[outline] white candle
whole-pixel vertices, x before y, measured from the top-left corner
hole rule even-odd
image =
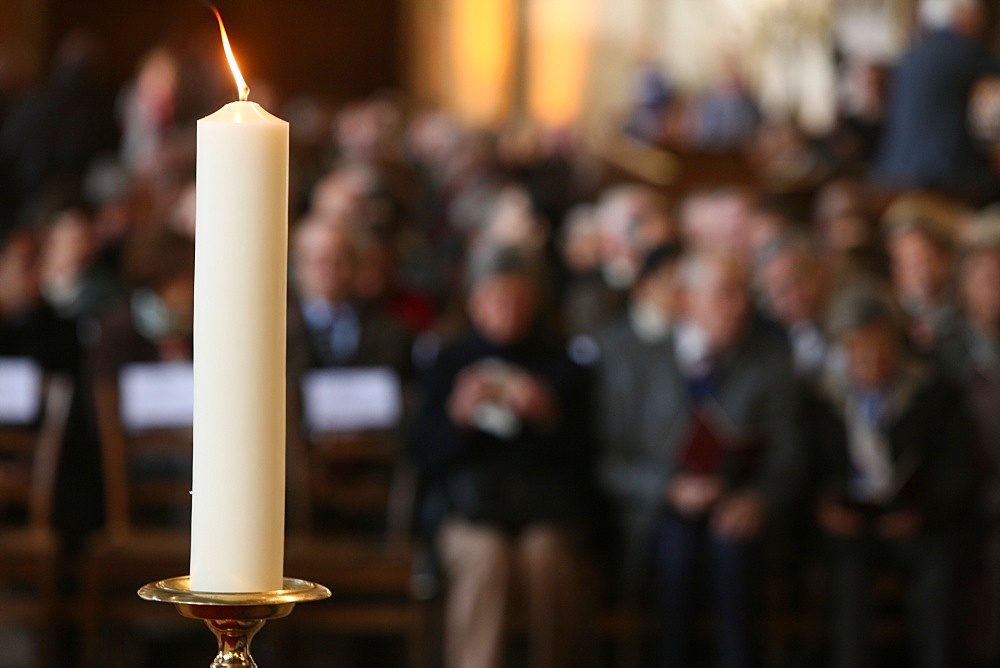
[[[196,243],[194,347],[194,442],[190,579],[192,590],[215,592],[254,592],[281,589],[283,572],[285,473],[285,346],[288,179],[288,124],[250,101],[233,102],[197,122]]]

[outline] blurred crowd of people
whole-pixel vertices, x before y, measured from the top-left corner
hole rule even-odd
[[[975,0],[922,1],[922,27],[880,97],[881,112],[860,131],[846,116],[829,137],[808,137],[789,125],[763,119],[731,81],[697,128],[678,122],[670,97],[651,80],[622,130],[680,153],[681,170],[712,152],[749,165],[742,179],[675,188],[646,184],[611,166],[578,134],[515,121],[497,130],[463,127],[442,110],[416,111],[388,92],[330,110],[312,97],[260,101],[292,124],[288,382],[314,367],[389,366],[405,381],[408,408],[401,451],[421,480],[414,529],[444,587],[444,656],[449,666],[493,666],[502,663],[506,613],[525,605],[533,666],[574,665],[588,645],[586,615],[608,600],[648,605],[653,622],[656,666],[691,665],[705,607],[714,614],[711,649],[719,665],[753,665],[761,661],[763,592],[770,572],[793,578],[803,562],[826,568],[830,659],[835,666],[872,664],[873,577],[887,569],[901,577],[914,666],[996,665],[1000,658],[1000,212],[996,152],[970,134],[972,90],[999,67],[980,37],[989,18]],[[0,356],[32,356],[47,370],[72,375],[80,387],[60,476],[59,521],[72,551],[101,520],[99,449],[86,387],[134,361],[191,359],[194,220],[194,120],[227,99],[226,85],[199,59],[157,48],[117,97],[102,84],[98,44],[74,34],[59,52],[46,83],[5,103],[0,136]]]

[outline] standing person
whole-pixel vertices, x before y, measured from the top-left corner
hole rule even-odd
[[[886,296],[870,287],[843,293],[832,308],[830,327],[847,360],[844,368],[824,378],[820,398],[810,410],[808,438],[815,452],[816,521],[824,540],[829,561],[833,666],[871,666],[872,578],[876,568],[887,561],[904,575],[907,620],[915,666],[953,666],[951,641],[952,567],[955,543],[973,488],[967,461],[967,428],[959,398],[928,366],[907,355],[905,337],[894,307]]]
[[[964,391],[966,407],[974,425],[977,438],[976,459],[982,478],[980,507],[985,523],[985,535],[972,584],[972,600],[966,625],[970,632],[965,639],[968,665],[991,666],[1000,662],[1000,423],[995,416],[1000,405],[1000,242],[994,241],[975,245],[965,251],[959,263],[958,292],[962,309],[958,324],[954,331],[942,341],[938,353],[938,360],[948,377]]]
[[[917,188],[939,189],[972,201],[987,199],[996,192],[997,182],[985,155],[976,145],[969,128],[969,104],[972,88],[981,77],[997,72],[997,65],[980,39],[983,28],[983,8],[978,0],[920,0],[919,11],[921,22],[926,31],[903,58],[892,77],[882,140],[877,151],[872,173],[876,181],[892,189]]]
[[[653,607],[658,631],[657,666],[686,666],[691,660],[689,644],[701,604],[702,584],[716,612],[715,652],[719,665],[756,665],[759,661],[757,621],[761,612],[760,542],[765,522],[794,496],[800,471],[798,428],[794,418],[793,379],[788,358],[779,345],[749,326],[748,274],[743,262],[730,254],[700,253],[684,260],[679,270],[683,316],[672,331],[665,352],[649,359],[651,386],[641,414],[641,427],[649,436],[631,450],[612,449],[601,459],[601,481],[621,512],[628,553],[641,556],[651,554]]]
[[[121,142],[120,157],[122,162],[131,172],[146,175],[153,173],[157,169],[165,141],[175,129],[174,116],[178,83],[178,64],[175,56],[163,47],[156,47],[143,58],[135,77],[120,94],[118,103],[121,126]]]
[[[572,666],[580,588],[577,565],[583,482],[588,467],[585,444],[585,385],[582,372],[566,355],[565,348],[544,331],[538,261],[526,250],[485,246],[470,258],[467,307],[472,327],[465,336],[441,351],[426,380],[423,404],[412,425],[411,454],[429,491],[426,498],[445,505],[434,536],[445,576],[445,664],[452,667],[487,668],[502,665],[505,622],[512,587],[518,581],[526,597],[532,666]]]

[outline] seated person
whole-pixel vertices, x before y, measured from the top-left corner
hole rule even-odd
[[[641,418],[644,403],[660,379],[650,361],[669,353],[671,327],[677,316],[677,269],[680,259],[680,250],[675,245],[657,247],[647,255],[630,294],[628,305],[624,312],[596,332],[592,341],[597,344],[598,360],[595,368],[594,413],[599,440],[607,457],[613,457],[643,447],[644,439],[660,439],[660,432],[647,433]],[[609,545],[611,561],[623,559],[630,565],[620,573],[632,580],[641,569],[635,565],[636,555],[614,554],[619,552],[617,544]],[[612,593],[619,596],[632,587],[627,581],[614,582]],[[574,339],[574,345],[581,345],[583,339]]]
[[[911,345],[920,353],[930,353],[954,325],[956,317],[955,299],[951,291],[950,271],[952,264],[953,240],[944,223],[936,221],[933,210],[893,215],[892,208],[886,216],[886,242],[893,285],[898,300],[908,318],[908,334]]]
[[[412,335],[417,335],[429,329],[438,315],[436,308],[429,296],[408,282],[403,275],[398,240],[390,233],[376,234],[372,233],[362,249],[358,262],[355,291],[358,298],[370,308],[383,308]]]
[[[194,246],[179,237],[166,237],[155,253],[148,256],[146,264],[148,271],[143,283],[133,290],[127,303],[110,311],[101,322],[89,355],[89,372],[95,381],[117,381],[119,372],[126,364],[138,362],[178,361],[191,360],[193,355]]]
[[[846,357],[843,369],[831,371],[820,384],[820,400],[808,411],[808,440],[814,452],[816,491],[816,521],[826,543],[825,552],[829,558],[833,665],[856,666],[871,665],[870,636],[872,625],[872,572],[881,559],[889,558],[907,576],[906,607],[915,664],[926,666],[955,666],[950,653],[949,631],[952,584],[950,576],[953,544],[974,487],[967,464],[966,427],[959,398],[937,379],[931,369],[907,355],[904,329],[888,295],[871,288],[845,291],[831,308],[830,329]]]
[[[626,573],[634,591],[643,584],[637,576],[651,556],[653,585],[651,589],[657,632],[657,666],[690,666],[690,640],[694,633],[704,579],[716,612],[715,652],[719,665],[752,665],[759,661],[754,620],[760,616],[760,576],[756,573],[762,529],[767,518],[787,505],[799,479],[797,424],[794,420],[793,381],[789,360],[778,342],[749,326],[748,273],[743,263],[734,255],[702,253],[683,259],[679,271],[681,313],[666,346],[648,357],[649,386],[638,418],[644,437],[629,448],[606,442],[600,468],[602,482],[619,509],[625,533]]]
[[[540,272],[537,259],[526,250],[485,246],[472,257],[469,268],[467,307],[472,330],[441,350],[426,379],[423,404],[412,425],[411,454],[429,491],[425,503],[443,505],[435,535],[446,582],[445,619],[445,665],[475,668],[502,665],[505,617],[515,581],[527,602],[530,652],[536,666],[572,665],[573,634],[582,627],[573,615],[579,610],[575,543],[581,523],[581,481],[588,467],[584,440],[585,385],[581,369],[569,360],[563,345],[549,337],[543,326]]]
[[[571,229],[567,241],[565,262],[570,271],[563,301],[566,323],[570,332],[590,334],[616,316],[625,303],[644,256],[654,248],[675,240],[676,232],[665,201],[653,188],[631,183],[611,187],[604,192],[595,207],[575,209],[566,223]],[[590,258],[579,257],[581,251]]]
[[[83,338],[87,343],[95,330],[97,321],[110,309],[122,301],[123,290],[116,276],[98,264],[98,247],[97,230],[89,213],[82,208],[67,208],[55,212],[48,221],[40,260],[42,293],[46,301],[62,315],[80,319]]]
[[[34,359],[46,370],[76,376],[79,358],[79,348],[75,320],[59,316],[40,296],[38,246],[33,235],[26,231],[13,231],[0,239],[0,356],[28,357]]]
[[[788,235],[776,238],[765,244],[757,254],[756,263],[757,281],[765,307],[789,345],[796,377],[810,382],[820,375],[826,365],[829,342],[823,323],[829,288],[826,268],[804,240]]]
[[[95,401],[100,387],[118,383],[123,369],[133,363],[191,362],[193,355],[194,275],[194,247],[189,241],[173,236],[167,236],[144,257],[144,281],[133,289],[127,302],[109,311],[93,329],[94,340],[88,352],[86,362],[87,383],[80,387],[86,422],[79,435],[86,438],[96,457],[100,441],[99,418]],[[162,453],[129,459],[129,475],[137,478],[190,482],[191,458],[189,453]],[[177,505],[164,515],[143,517],[142,521],[153,520],[177,527],[189,526],[190,505]],[[81,487],[90,486],[65,499],[71,513],[86,496],[92,496],[101,485],[98,467],[93,473],[96,481],[83,480],[78,483]],[[68,470],[72,476],[79,477],[78,466]]]
[[[966,658],[971,665],[995,665],[1000,663],[1000,423],[997,419],[997,410],[1000,405],[1000,242],[995,240],[976,243],[964,251],[958,269],[958,292],[961,304],[961,313],[954,331],[942,341],[937,354],[941,367],[956,386],[964,390],[965,403],[977,437],[976,459],[983,483],[980,505],[986,529],[979,559],[982,565],[971,574],[972,599],[965,627],[969,630],[967,641],[971,653]]]
[[[358,244],[355,233],[348,224],[334,224],[318,219],[309,219],[294,231],[291,253],[293,295],[289,301],[288,338],[288,378],[297,378],[308,369],[317,367],[370,366],[387,366],[402,374],[408,363],[409,342],[405,329],[388,315],[373,305],[364,305],[355,295],[358,272]]]

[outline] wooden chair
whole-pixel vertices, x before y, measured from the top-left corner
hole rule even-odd
[[[190,425],[170,428],[153,428],[128,431],[123,427],[120,410],[120,388],[116,382],[97,382],[93,390],[102,451],[106,523],[91,539],[82,561],[81,583],[82,644],[85,665],[110,665],[111,661],[102,657],[102,640],[107,641],[106,653],[115,654],[126,631],[180,626],[185,623],[170,606],[152,605],[139,599],[136,590],[148,582],[189,572],[189,546],[192,433]]]
[[[40,419],[32,425],[0,424],[0,623],[16,622],[29,624],[37,628],[36,664],[40,666],[51,665],[58,600],[59,540],[51,522],[57,468],[73,392],[73,384],[67,377],[51,376],[43,380]]]
[[[411,596],[411,577],[415,550],[408,533],[413,493],[414,478],[401,463],[397,435],[391,432],[345,433],[303,433],[297,394],[290,391],[288,454],[289,523],[285,554],[285,573],[315,581],[330,588],[333,596],[327,601],[300,607],[284,622],[287,634],[314,631],[337,636],[400,637],[404,639],[408,666],[419,666],[424,661],[427,617],[424,603]]]

